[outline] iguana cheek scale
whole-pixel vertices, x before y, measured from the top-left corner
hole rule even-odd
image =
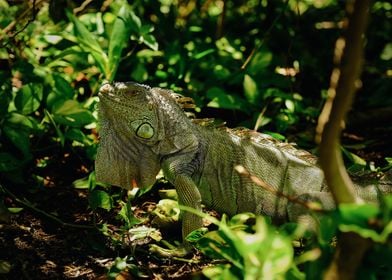
[[[186,116],[178,101],[182,97],[170,91],[129,82],[102,85],[99,94],[100,143],[96,159],[96,170],[97,180],[129,189],[136,182],[139,187],[145,187],[154,183],[156,174],[162,169],[166,178],[176,187],[180,204],[200,210],[202,203],[218,211],[232,215],[243,212],[250,212],[267,215],[279,221],[298,221],[309,220],[308,210],[301,205],[293,203],[266,190],[257,185],[251,180],[235,171],[236,166],[241,165],[251,174],[259,178],[275,190],[288,196],[300,199],[319,202],[324,209],[333,209],[335,205],[326,185],[323,173],[317,164],[317,159],[308,152],[296,149],[292,145],[280,142],[267,135],[244,129],[217,129],[200,126]],[[365,200],[377,202],[377,192],[373,182],[357,181],[357,194]],[[202,225],[201,218],[186,211],[183,215],[182,233],[184,237]],[[376,184],[383,192],[390,193],[392,189],[390,180],[382,180]]]

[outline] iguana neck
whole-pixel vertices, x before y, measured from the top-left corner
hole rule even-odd
[[[161,156],[168,156],[173,154],[197,152],[199,144],[196,125],[186,116],[182,110],[170,95],[168,91],[158,88],[152,88],[152,98],[154,98],[154,104],[156,104],[156,113],[158,116],[159,124],[158,133],[160,134],[159,141],[152,149],[155,153]]]

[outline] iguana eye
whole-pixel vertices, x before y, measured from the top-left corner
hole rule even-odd
[[[154,135],[154,129],[151,125],[150,123],[146,122],[143,120],[136,120],[131,123],[131,126],[134,130],[137,136],[144,139],[149,139],[153,137]]]

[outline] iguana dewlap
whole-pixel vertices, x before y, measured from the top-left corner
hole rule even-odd
[[[290,202],[256,185],[247,177],[242,176],[235,171],[236,165],[241,165],[251,174],[258,177],[267,184],[287,196],[319,202],[326,209],[333,209],[335,206],[324,180],[323,171],[316,165],[316,160],[311,154],[275,140],[268,136],[247,130],[231,130],[217,129],[200,126],[189,119],[176,101],[177,95],[170,91],[129,82],[108,84],[102,86],[99,93],[100,144],[96,159],[96,172],[97,180],[119,186],[128,189],[135,185],[146,187],[154,183],[157,174],[161,168],[166,178],[175,186],[181,204],[200,210],[202,203],[218,211],[231,215],[242,212],[250,212],[267,215],[282,221],[298,221],[308,211],[301,205]],[[183,216],[183,236],[202,226],[201,217],[185,212]],[[357,194],[367,201],[377,201],[377,193],[374,185],[370,184],[366,187],[357,187]],[[380,183],[382,189],[387,192],[391,192],[391,183]]]

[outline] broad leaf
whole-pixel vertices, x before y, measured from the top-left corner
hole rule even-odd
[[[123,201],[119,202],[122,204],[121,210],[119,212],[117,217],[120,218],[126,223],[128,229],[129,228],[130,228],[137,224],[141,223],[141,221],[135,217],[131,208],[131,206],[130,202],[121,202]]]
[[[93,57],[101,71],[108,77],[108,59],[106,53],[102,49],[99,44],[94,35],[89,32],[87,28],[83,25],[81,21],[71,13],[67,11],[67,15],[70,21],[74,24],[75,32],[76,37],[82,48],[90,53]]]
[[[85,125],[89,124],[95,121],[95,119],[91,113],[91,112],[81,107],[81,106],[77,101],[73,100],[67,100],[63,102],[59,102],[54,105],[52,113],[55,121],[59,123],[74,127],[81,127]]]
[[[26,130],[18,129],[15,128],[10,126],[3,126],[3,131],[6,136],[23,154],[25,158],[26,159],[30,159],[32,156],[30,150],[30,141],[29,134]]]
[[[113,27],[109,45],[109,69],[110,73],[108,77],[107,77],[110,82],[114,79],[120,60],[122,52],[124,48],[127,44],[130,36],[131,30],[132,22],[131,12],[128,5],[124,5],[120,10],[118,15],[113,25]]]
[[[255,104],[259,101],[259,96],[260,96],[256,82],[254,81],[252,77],[246,74],[245,74],[243,82],[244,93],[246,98],[250,103]]]
[[[17,93],[14,102],[15,102],[15,106],[18,110],[20,112],[25,115],[31,114],[39,108],[42,98],[43,94],[43,90],[42,85],[38,84],[29,83],[29,84],[23,86]]]
[[[36,119],[14,112],[10,112],[6,117],[5,124],[3,125],[11,126],[15,128],[26,130],[28,131],[35,130],[39,129],[40,127],[36,120]]]
[[[9,153],[3,152],[4,153],[0,153],[0,172],[7,172],[12,171],[17,169],[22,165],[21,161],[20,161],[14,157],[14,156]]]
[[[103,191],[99,190],[95,190],[89,193],[89,199],[88,197],[90,207],[94,210],[98,208],[102,208],[109,211],[112,207],[113,203],[111,196],[107,193]]]
[[[64,137],[69,140],[74,141],[76,141],[80,143],[88,145],[89,144],[91,144],[91,140],[79,129],[77,128],[73,128],[68,130],[64,133]]]
[[[245,103],[246,104],[245,100],[242,99],[236,95],[227,94],[223,89],[217,87],[213,87],[207,91],[207,97],[212,100],[206,105],[209,107],[227,109],[233,109],[240,110],[246,112],[247,110]]]
[[[272,61],[273,55],[267,48],[262,47],[254,56],[249,64],[248,68],[248,72],[252,74],[252,75],[256,75],[266,71],[266,68],[270,65]]]
[[[158,50],[158,43],[153,35],[149,34],[145,34],[141,37],[143,38],[143,43],[153,50],[156,51]]]

